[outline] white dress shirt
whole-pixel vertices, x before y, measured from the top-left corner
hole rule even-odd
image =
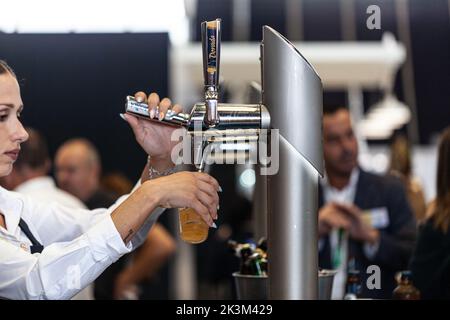
[[[329,235],[332,259],[337,258],[332,256],[337,252],[340,254],[339,261],[340,259],[340,266],[333,266],[337,268],[337,272],[334,278],[332,294],[332,299],[342,299],[345,293],[345,287],[347,275],[348,244],[348,233],[344,231],[341,241],[342,243],[339,251],[336,250],[339,242],[339,230],[333,229]],[[352,172],[348,185],[340,190],[335,188],[329,184],[327,176],[322,180],[322,183],[324,199],[324,203],[335,202],[339,203],[350,204],[354,202],[356,191],[357,183],[359,176],[359,169],[355,168]]]
[[[64,190],[57,188],[53,179],[48,176],[39,177],[33,178],[17,186],[14,190],[29,197],[32,201],[48,203],[55,202],[67,207],[79,209],[87,209],[87,207],[77,198]],[[94,288],[93,284],[90,284],[72,297],[72,300],[94,300]]]
[[[0,211],[5,217],[6,229],[0,227],[0,297],[10,299],[69,299],[93,281],[111,264],[119,259],[122,255],[130,252],[144,241],[150,228],[164,210],[160,208],[156,209],[129,243],[125,245],[112,220],[110,215],[129,195],[121,196],[111,208],[90,210],[69,208],[53,202],[34,202],[27,196],[14,192],[8,191],[0,187]],[[30,247],[31,243],[18,226],[20,217],[27,223],[32,233],[44,247],[42,253],[30,254]]]
[[[341,263],[337,268],[337,273],[334,278],[332,294],[332,299],[341,299],[344,297],[347,274],[348,250],[348,232],[344,232],[340,241],[339,239],[339,230],[333,229],[329,235],[332,258],[334,253],[338,252],[340,255],[339,259]],[[359,176],[359,168],[355,168],[352,172],[349,182],[343,189],[337,189],[330,185],[326,176],[321,182],[324,198],[324,203],[333,202],[347,204],[354,204]],[[364,243],[363,246],[363,251],[368,258],[371,259],[375,256],[378,250],[379,243],[372,244]],[[323,241],[319,240],[319,251],[323,246]],[[339,242],[341,242],[341,250],[336,250]]]
[[[31,179],[17,186],[14,190],[20,193],[28,196],[35,202],[44,202],[48,203],[52,202],[56,202],[62,205],[72,208],[78,208],[87,209],[83,202],[74,196],[67,192],[56,187],[54,180],[50,177],[46,176],[42,176]]]

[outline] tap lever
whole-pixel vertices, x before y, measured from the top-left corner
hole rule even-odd
[[[207,110],[204,121],[207,127],[214,127],[219,124],[219,119],[217,107],[218,101],[219,74],[220,62],[221,32],[220,23],[221,25],[221,19],[215,19],[217,20],[203,22],[201,26],[202,34],[203,64],[204,71],[205,99]]]
[[[190,114],[182,113],[177,113],[171,110],[167,111],[164,118],[160,121],[157,114],[154,118],[150,118],[150,114],[149,112],[147,103],[142,102],[138,102],[133,96],[127,96],[125,106],[125,112],[135,115],[135,116],[156,122],[163,123],[174,126],[182,126],[187,127],[190,122]]]
[[[220,26],[221,22],[221,19],[217,19],[212,21],[205,21],[201,23],[202,37],[203,61],[204,72],[204,76],[205,94],[209,87],[218,91],[219,79],[220,55],[221,39],[221,30]]]

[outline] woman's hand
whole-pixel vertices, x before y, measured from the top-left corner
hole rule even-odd
[[[111,213],[112,220],[124,243],[128,243],[143,225],[148,217],[158,206],[168,208],[182,208],[186,207],[194,209],[210,227],[214,226],[213,219],[217,219],[217,211],[219,200],[217,192],[222,190],[217,181],[212,177],[205,173],[191,172],[181,172],[170,175],[146,181],[138,188],[123,202]]]
[[[188,207],[194,209],[210,227],[214,225],[213,219],[217,219],[217,209],[219,202],[219,198],[217,193],[221,190],[217,180],[205,173],[191,172],[179,172],[168,176],[146,181],[142,187],[147,188],[147,192],[156,197],[159,206],[166,208],[179,208]]]
[[[124,118],[132,128],[137,141],[148,155],[158,164],[174,164],[171,160],[171,151],[178,141],[171,141],[172,133],[178,128],[142,119],[129,114],[124,114]],[[173,106],[171,100],[165,97],[161,102],[158,94],[152,93],[148,96],[143,92],[139,92],[135,94],[136,101],[148,103],[149,114],[151,118],[158,117],[159,120],[163,119],[166,113],[170,109],[177,113],[182,112],[182,107],[177,104]],[[164,165],[160,165],[157,169],[164,170]],[[159,114],[156,114],[158,105],[159,107]]]

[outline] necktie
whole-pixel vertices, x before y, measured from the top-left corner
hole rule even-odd
[[[29,228],[26,222],[21,218],[20,217],[19,226],[24,233],[32,243],[32,244],[30,247],[31,252],[32,254],[36,253],[40,253],[42,252],[44,248],[38,240],[34,237]]]

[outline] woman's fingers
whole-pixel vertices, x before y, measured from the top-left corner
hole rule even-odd
[[[134,116],[126,113],[122,114],[119,115],[131,126],[131,127],[135,135],[136,137],[139,131],[139,123],[138,119]]]
[[[177,104],[176,104],[172,107],[172,111],[176,113],[179,113],[183,111],[183,109],[181,105]]]
[[[221,187],[220,186],[216,179],[209,175],[205,173],[196,173],[197,176],[200,180],[205,182],[214,186],[217,191],[221,191]]]
[[[197,185],[200,189],[202,191],[208,194],[213,199],[214,203],[214,211],[215,213],[214,218],[217,219],[217,211],[219,208],[219,197],[217,193],[220,189],[220,187],[216,179],[215,179],[207,174],[199,173],[201,174],[197,174]]]
[[[169,203],[171,207],[189,207],[195,210],[210,227],[214,225],[213,219],[217,219],[218,215],[217,214],[219,199],[217,192],[218,182],[213,178],[207,179],[208,175],[201,176],[200,174],[193,172],[180,172],[168,176],[155,179],[154,182],[158,186],[157,181],[160,181],[161,185],[158,189],[163,195],[160,205],[164,205],[165,203]]]
[[[200,192],[198,195],[201,202],[209,207],[211,214],[214,219],[217,219],[217,213],[219,201],[219,197],[217,193],[217,188],[218,184],[216,180],[212,177],[206,181],[198,179],[197,182],[196,187],[198,187]]]
[[[153,92],[153,93],[150,94],[148,98],[148,106],[150,118],[154,118],[159,116],[159,110],[158,112],[159,107],[160,99],[158,94]]]
[[[214,223],[207,207],[206,207],[198,200],[193,200],[190,206],[192,208],[198,213],[207,224],[211,227],[215,224]]]
[[[144,92],[140,91],[136,93],[135,94],[134,96],[137,102],[142,102],[147,103],[147,96]]]
[[[198,179],[197,184],[201,191],[205,192],[209,195],[214,198],[214,199],[218,204],[219,198],[216,188],[212,185]]]
[[[157,118],[160,120],[162,120],[167,112],[171,107],[172,103],[169,98],[165,98],[160,101],[160,98],[158,94],[154,92],[147,96],[144,92],[140,91],[134,94],[135,99],[139,102],[143,102],[148,104],[149,115],[151,119]],[[175,113],[179,113],[183,111],[182,107],[178,103],[171,108]]]
[[[165,98],[160,102],[159,106],[159,110],[158,119],[161,120],[163,119],[166,113],[169,109],[171,105],[171,100],[167,98]]]
[[[202,204],[208,208],[209,212],[209,213],[213,219],[217,219],[217,201],[211,196],[207,193],[200,190],[200,191],[197,192],[197,197],[200,202],[202,202]]]

